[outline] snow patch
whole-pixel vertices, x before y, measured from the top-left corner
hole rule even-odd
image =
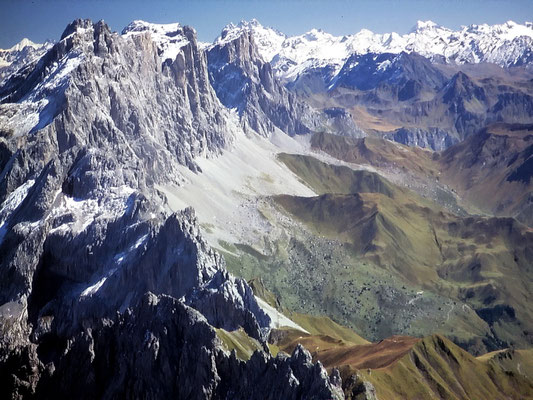
[[[139,20],[131,22],[122,32],[124,37],[129,37],[133,35],[145,32],[149,32],[153,40],[157,45],[160,51],[160,55],[163,60],[175,60],[182,47],[186,46],[190,42],[183,33],[183,28],[179,23],[165,24],[154,24]]]
[[[125,251],[118,254],[114,257],[115,260],[117,264],[119,264],[123,263],[124,259],[129,255],[135,250],[140,247],[143,243],[145,243],[149,235],[145,234],[140,237],[139,238],[136,242]]]
[[[51,123],[61,106],[61,97],[68,86],[70,82],[70,75],[81,63],[85,58],[84,54],[76,50],[70,52],[57,62],[52,65],[45,78],[29,93],[17,103],[8,103],[2,105],[2,112],[0,116],[0,124],[5,130],[10,131],[12,137],[18,137],[43,128]]]
[[[293,321],[288,318],[273,307],[260,298],[255,296],[257,302],[261,309],[270,317],[271,321],[270,327],[273,328],[278,329],[282,327],[287,327],[296,329],[308,334],[309,332]]]
[[[94,284],[86,288],[79,296],[83,297],[91,296],[97,293],[99,289],[100,289],[107,279],[107,276],[104,277]]]
[[[12,192],[10,194],[2,204],[0,211],[0,243],[2,242],[4,237],[7,232],[7,229],[12,212],[16,210],[27,196],[30,190],[33,186],[36,180],[30,179]]]
[[[52,229],[51,233],[60,231],[63,232],[71,231],[74,233],[78,233],[82,232],[97,219],[114,220],[125,212],[128,206],[128,198],[135,191],[131,188],[126,186],[108,188],[108,193],[105,199],[103,198],[78,199],[67,196],[63,196],[58,206],[52,212],[49,217],[56,219],[63,218],[67,221]]]

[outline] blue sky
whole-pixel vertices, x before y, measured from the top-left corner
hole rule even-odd
[[[76,18],[104,19],[114,30],[119,31],[132,20],[139,19],[160,23],[179,22],[195,27],[201,41],[212,41],[227,23],[256,17],[263,25],[271,26],[289,35],[301,34],[315,27],[337,35],[354,33],[363,28],[382,33],[393,31],[404,34],[419,20],[432,20],[447,27],[454,28],[475,23],[502,23],[510,19],[520,23],[533,20],[533,0],[440,0],[373,0],[327,0],[278,0],[269,1],[249,0],[212,0],[208,1],[192,0],[127,1],[123,0],[0,0],[0,48],[8,48],[26,36],[37,43],[49,39],[57,40],[68,23]]]

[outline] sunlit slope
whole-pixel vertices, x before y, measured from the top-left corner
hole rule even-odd
[[[395,182],[412,187],[425,196],[433,199],[456,212],[454,204],[457,200],[462,207],[471,212],[490,214],[500,216],[511,216],[530,226],[533,222],[533,182],[532,178],[533,164],[533,126],[516,124],[495,124],[482,129],[465,140],[439,153],[402,145],[378,138],[355,139],[322,133],[314,134],[311,143],[313,148],[345,162],[371,166],[386,174],[396,177]]]
[[[332,321],[326,317],[314,317],[306,314],[288,313],[292,319],[308,330],[308,334],[292,328],[273,329],[269,339],[269,348],[290,354],[299,343],[310,351],[314,361],[320,360],[327,369],[336,368],[340,370],[343,381],[343,389],[347,398],[360,398],[365,381],[371,383],[379,399],[508,399],[525,399],[533,397],[533,350],[506,349],[489,353],[476,358],[441,335],[433,334],[421,339],[405,336],[393,336],[374,343],[368,342],[351,330]],[[275,299],[275,303],[279,304],[275,295],[266,288],[262,280],[254,279],[254,293],[265,299]]]
[[[317,193],[335,193],[346,194],[362,192],[365,193],[381,193],[389,197],[393,197],[395,188],[387,181],[377,174],[363,170],[355,171],[349,167],[326,164],[321,162],[317,162],[316,158],[310,156],[281,153],[278,157],[288,168],[298,176]]]
[[[532,306],[528,299],[531,294],[533,247],[533,231],[511,218],[459,217],[407,190],[398,188],[377,175],[368,180],[368,172],[346,171],[339,179],[338,167],[325,164],[309,157],[295,156],[290,163],[305,163],[306,174],[300,175],[315,191],[320,192],[320,182],[342,181],[335,184],[337,189],[354,187],[353,180],[359,177],[362,182],[374,182],[365,187],[363,191],[351,194],[329,193],[314,197],[276,196],[275,201],[289,213],[310,228],[317,235],[333,238],[349,245],[353,252],[382,268],[393,271],[409,282],[469,304],[489,325],[501,342],[529,344],[533,318]],[[306,164],[320,164],[310,168]],[[299,170],[292,165],[293,172]]]
[[[530,381],[533,380],[533,349],[506,349],[485,354],[477,359],[488,364],[493,364],[509,372],[509,375],[520,375],[529,379]]]
[[[437,159],[438,167],[442,174],[442,181],[454,188],[463,201],[473,204],[481,209],[496,215],[505,215],[514,216],[521,221],[533,227],[533,125],[524,125],[494,124],[469,137],[465,141],[454,146],[439,154]]]
[[[302,344],[312,353],[314,361],[320,360],[326,368],[339,368],[343,381],[343,388],[348,398],[356,393],[358,389],[354,382],[366,381],[372,383],[379,399],[451,399],[455,400],[480,399],[526,399],[533,396],[533,387],[532,380],[523,370],[530,371],[523,367],[521,372],[515,371],[530,353],[526,350],[517,350],[513,352],[514,364],[510,367],[501,361],[494,361],[494,356],[476,358],[441,335],[432,335],[421,339],[405,336],[394,336],[375,343],[356,344],[322,335],[309,335],[290,329],[274,330],[269,341],[281,350],[290,353],[298,344]],[[502,353],[499,358],[505,360],[509,364],[509,355]]]
[[[533,397],[533,386],[531,380],[521,375],[510,373],[497,365],[480,361],[445,338],[439,335],[432,335],[419,341],[401,358],[396,362],[383,368],[372,370],[361,370],[361,374],[375,386],[379,399],[447,399],[451,400],[490,399],[525,399]]]
[[[379,138],[371,136],[359,139],[350,137],[333,135],[321,132],[314,135],[311,140],[311,144],[312,148],[322,151],[337,159],[356,164],[369,165],[379,168],[397,168],[408,173],[412,173],[428,177],[438,176],[438,170],[432,160],[433,156],[433,152],[417,147],[411,147]]]

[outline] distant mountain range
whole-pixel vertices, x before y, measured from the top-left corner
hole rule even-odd
[[[492,63],[505,67],[527,65],[533,61],[533,23],[528,22],[523,26],[512,21],[499,25],[471,25],[456,31],[443,27],[431,21],[418,21],[408,34],[402,35],[395,33],[377,34],[365,29],[353,35],[335,36],[321,30],[314,29],[302,35],[289,37],[271,28],[264,27],[256,20],[242,22],[237,25],[230,24],[224,28],[216,43],[232,40],[244,31],[251,32],[258,46],[259,51],[265,60],[271,62],[278,76],[287,81],[293,80],[308,69],[329,66],[338,72],[350,56],[356,55],[390,53],[397,54],[402,52],[417,53],[435,62],[463,64],[468,63]]]

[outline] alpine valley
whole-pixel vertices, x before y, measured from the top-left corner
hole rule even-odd
[[[340,38],[317,29],[291,38],[254,20],[226,26],[214,43],[199,43],[195,29],[178,23],[161,25],[135,20],[117,34],[102,21],[74,20],[57,41],[38,45],[26,39],[10,49],[0,51],[0,399],[69,398],[279,399],[533,399],[533,24],[471,25],[456,32],[431,22],[418,22],[408,34],[375,34],[367,30]]]

